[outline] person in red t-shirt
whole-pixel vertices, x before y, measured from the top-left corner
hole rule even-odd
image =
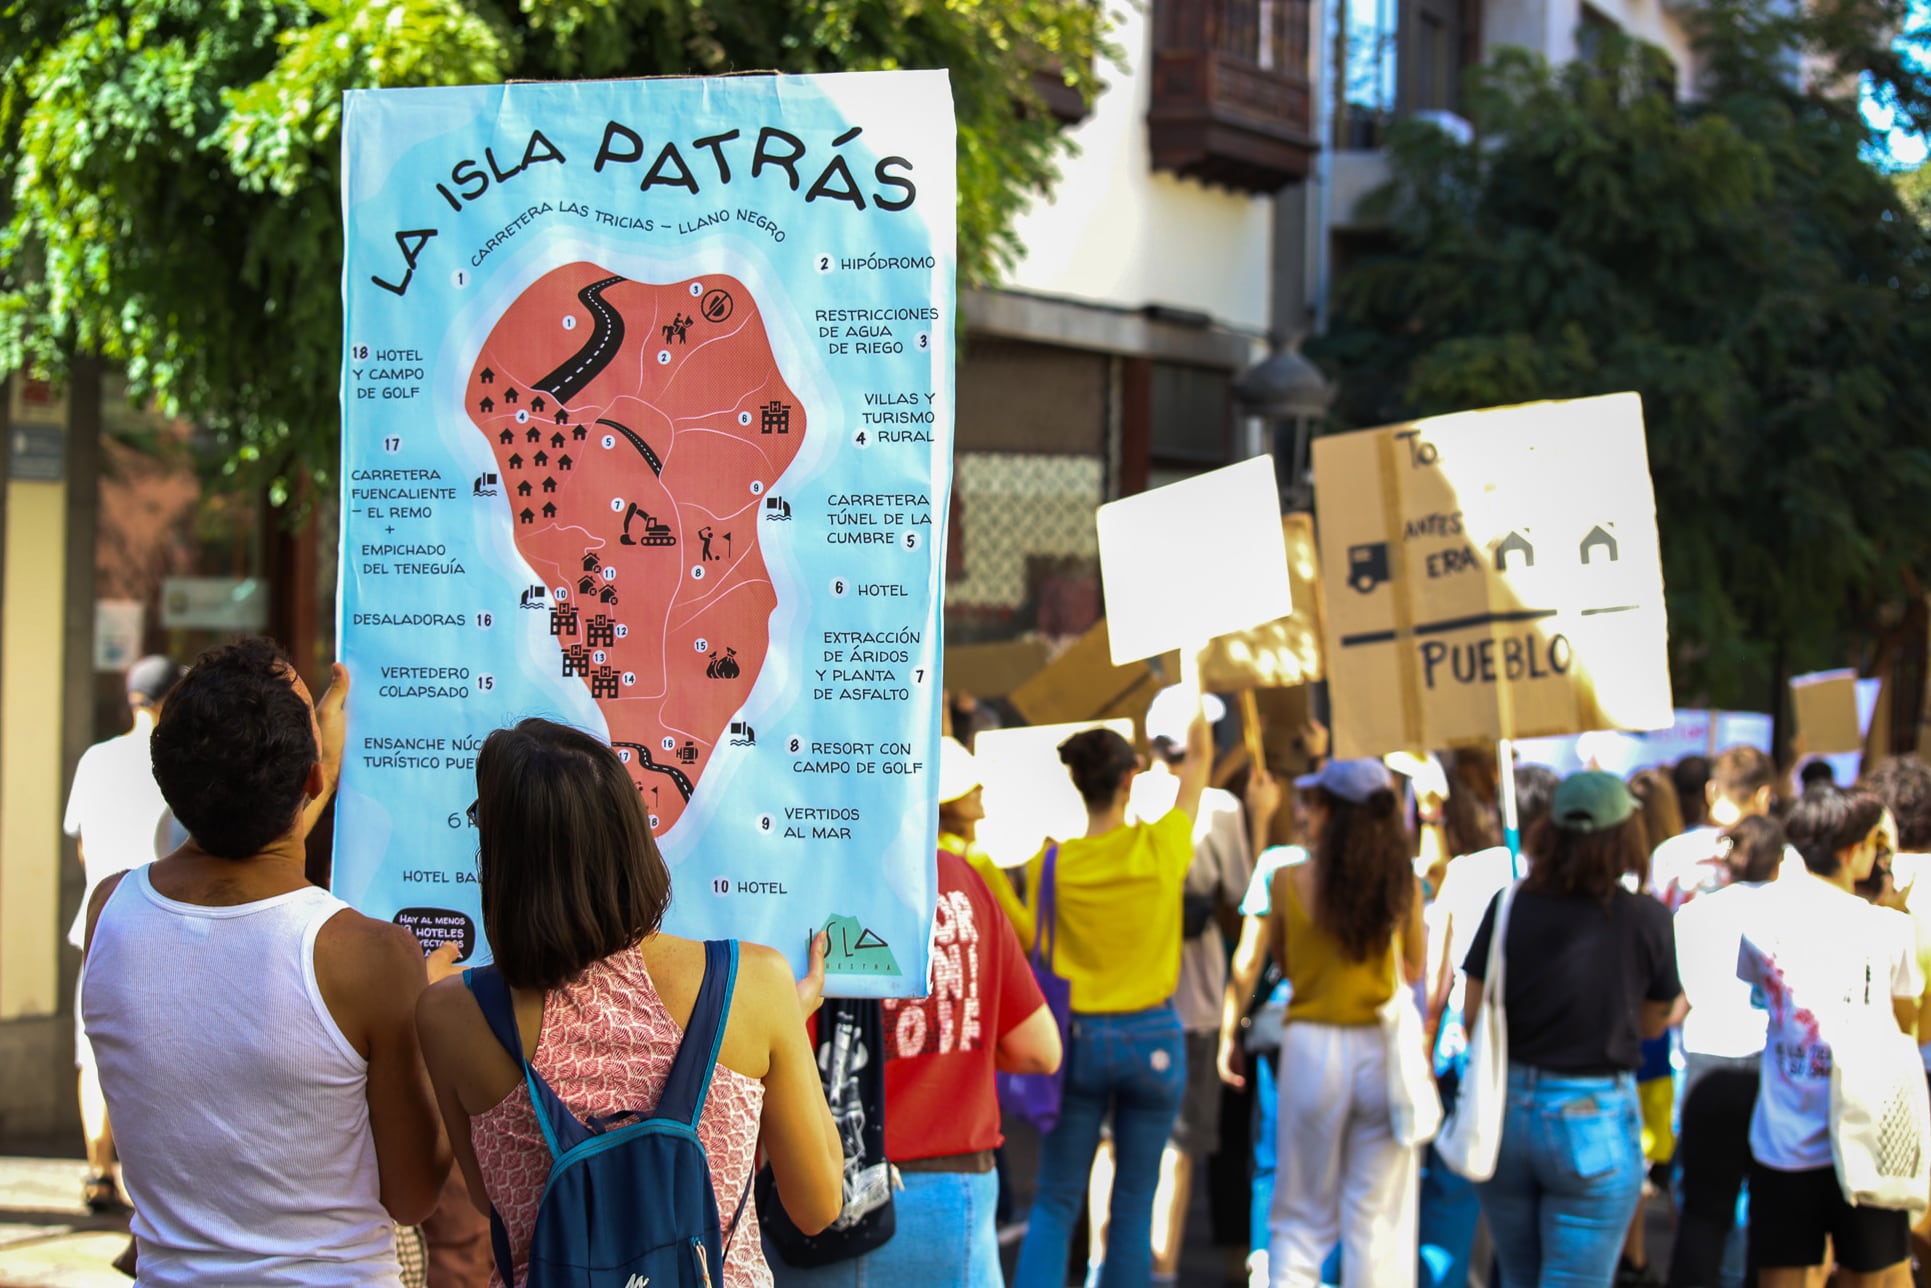
[[[934,961],[928,998],[884,1001],[886,1114],[886,1156],[900,1171],[904,1188],[895,1195],[896,1233],[885,1245],[861,1257],[806,1271],[772,1261],[773,1274],[784,1287],[868,1284],[1003,1288],[994,1217],[998,1191],[992,1152],[1003,1142],[993,1072],[1048,1073],[1058,1068],[1062,1054],[1058,1027],[1036,984],[1016,933],[985,881],[960,855],[939,848]],[[978,817],[976,775],[970,783],[942,782],[941,830],[946,840],[970,841]],[[970,764],[949,753],[950,769]]]

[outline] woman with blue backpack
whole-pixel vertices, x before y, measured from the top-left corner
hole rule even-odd
[[[490,1214],[497,1284],[512,1288],[615,1284],[769,1286],[750,1183],[760,1144],[769,1156],[785,1211],[801,1229],[815,1233],[836,1218],[842,1203],[842,1149],[799,1018],[816,1010],[823,989],[824,940],[813,941],[811,974],[797,983],[781,953],[759,945],[683,940],[658,930],[671,896],[670,880],[633,781],[610,748],[580,731],[537,718],[489,735],[477,760],[478,877],[484,923],[495,961],[425,992],[417,1016],[423,1051],[455,1152],[477,1205]]]

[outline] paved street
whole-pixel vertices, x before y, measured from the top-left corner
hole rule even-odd
[[[93,1217],[79,1199],[86,1166],[76,1158],[0,1157],[0,1288],[127,1288],[131,1280],[112,1269],[110,1263],[126,1245],[126,1216]],[[1196,1187],[1179,1282],[1199,1288],[1239,1288],[1243,1281],[1239,1248],[1214,1245],[1205,1184]],[[1669,1247],[1667,1206],[1654,1200],[1648,1208],[1651,1256],[1661,1266]],[[1005,1267],[1010,1275],[1017,1253],[1017,1241],[1003,1250]]]
[[[126,1245],[127,1216],[92,1217],[79,1198],[86,1165],[78,1159],[0,1157],[0,1288],[124,1288],[131,1282],[109,1265]]]

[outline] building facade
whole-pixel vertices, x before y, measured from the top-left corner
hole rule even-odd
[[[946,598],[947,641],[958,644],[1038,634],[1055,641],[1082,633],[1102,616],[1093,510],[1102,502],[1264,451],[1256,426],[1240,414],[1231,390],[1235,376],[1263,354],[1274,319],[1275,193],[1309,174],[1316,150],[1307,0],[1153,0],[1114,8],[1124,65],[1102,70],[1108,85],[1088,114],[1066,126],[1076,148],[1050,198],[1035,201],[1016,224],[1025,252],[998,289],[967,293],[958,376],[956,473]]]

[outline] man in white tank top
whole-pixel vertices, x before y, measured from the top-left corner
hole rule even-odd
[[[190,841],[163,859],[102,883],[90,905],[83,1011],[123,1161],[142,1285],[354,1286],[398,1284],[392,1225],[423,1220],[434,1204],[451,1158],[417,1046],[413,1008],[428,979],[421,950],[408,930],[362,916],[304,878],[305,841],[335,786],[341,760],[348,675],[339,664],[318,708],[288,658],[266,640],[252,639],[206,653],[172,692],[151,739],[155,779]],[[454,965],[452,948],[430,962],[440,974]]]

